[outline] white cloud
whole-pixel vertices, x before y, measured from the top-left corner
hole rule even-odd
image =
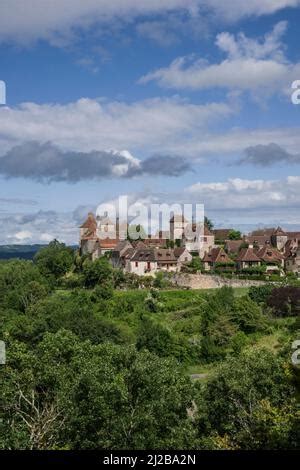
[[[226,32],[219,34],[216,39],[216,44],[226,55],[226,59],[219,63],[209,63],[205,60],[196,58],[192,56],[180,57],[176,59],[168,66],[147,74],[140,79],[139,83],[144,84],[154,80],[161,86],[167,88],[201,90],[215,88],[223,88],[231,90],[248,90],[262,96],[268,96],[279,90],[283,92],[290,88],[291,84],[300,74],[300,63],[292,63],[288,61],[284,54],[285,47],[281,40],[287,26],[287,22],[279,22],[270,33],[266,34],[263,40],[248,38],[242,32],[236,37]]]
[[[246,210],[245,217],[247,217],[247,211],[255,209],[258,211],[264,210],[267,208],[272,208],[277,209],[279,214],[281,208],[289,207],[293,208],[295,207],[300,208],[300,196],[299,192],[300,176],[294,176],[281,180],[250,180],[237,178],[229,179],[225,182],[211,183],[197,183],[185,189],[186,193],[192,198],[197,198],[198,201],[204,203],[206,208],[215,210],[220,209],[232,210],[241,209]]]
[[[81,99],[76,102],[65,105],[40,105],[32,103],[23,104],[15,108],[0,108],[0,138],[2,153],[6,151],[16,144],[28,141],[37,141],[43,143],[50,141],[66,150],[82,151],[87,152],[95,150],[128,149],[132,152],[146,151],[147,153],[168,152],[169,143],[188,143],[192,136],[199,136],[207,126],[232,115],[236,110],[232,103],[212,103],[201,105],[192,104],[177,97],[171,98],[156,98],[132,103],[99,101],[88,99]]]
[[[116,20],[124,22],[140,17],[165,14],[173,11],[188,12],[192,18],[208,13],[216,15],[218,19],[232,22],[244,17],[271,14],[286,7],[296,7],[300,5],[300,0],[230,0],[230,2],[221,0],[83,0],[1,0],[0,31],[0,41],[17,42],[22,44],[41,39],[49,41],[53,45],[63,45],[74,40],[79,29],[86,29],[95,24],[104,26]]]
[[[27,103],[14,108],[0,108],[0,135],[1,153],[0,158],[14,146],[33,141],[42,143],[51,142],[63,150],[87,153],[96,150],[114,153],[113,149],[127,149],[131,152],[119,153],[127,158],[130,166],[139,161],[131,159],[130,154],[143,158],[154,155],[170,155],[200,160],[205,160],[214,156],[229,157],[233,155],[242,156],[246,148],[254,146],[275,143],[292,154],[299,154],[300,142],[299,127],[254,129],[233,128],[222,132],[216,132],[218,123],[228,119],[240,110],[235,100],[224,103],[193,104],[177,97],[145,100],[132,103],[100,101],[84,99],[65,105],[59,105]],[[113,167],[117,177],[123,174],[127,166]]]
[[[54,236],[48,233],[42,233],[40,236],[40,241],[47,243],[51,242],[55,237],[52,237]]]
[[[205,0],[205,3],[215,11],[217,15],[228,21],[235,21],[241,18],[249,16],[259,16],[268,14],[272,14],[282,9],[289,7],[298,7],[300,4],[300,0],[232,0],[228,1],[220,0]]]
[[[164,12],[178,7],[188,9],[189,5],[197,4],[196,0],[191,0],[184,6],[182,0],[138,0],[115,0],[111,1],[103,0],[25,0],[1,0],[0,38],[5,41],[25,43],[38,39],[48,40],[55,45],[65,44],[73,39],[77,27],[85,29],[96,23],[107,23],[114,19],[130,19],[140,15]]]
[[[26,230],[21,230],[23,231],[17,232],[14,236],[14,237],[17,241],[22,242],[27,240],[31,238],[32,237],[32,233],[30,231]]]
[[[60,213],[52,211],[40,211],[26,214],[17,212],[13,212],[2,214],[0,212],[0,221],[2,228],[0,236],[0,244],[8,244],[15,243],[19,244],[26,243],[47,243],[55,238],[66,243],[71,244],[78,242],[79,232],[79,223],[74,218],[73,213]]]
[[[245,231],[260,225],[280,225],[300,228],[299,216],[300,204],[300,195],[299,191],[300,177],[295,175],[286,178],[269,180],[233,178],[223,181],[198,182],[182,190],[178,189],[176,193],[168,192],[162,193],[146,190],[141,193],[128,193],[128,204],[134,204],[137,209],[142,205],[159,204],[165,203],[172,204],[179,202],[204,204],[206,214],[212,217],[217,226],[235,226]],[[51,211],[41,211],[27,214],[13,213],[0,214],[0,221],[2,229],[0,237],[0,243],[47,243],[55,238],[70,244],[78,243],[79,227],[88,212],[96,207],[78,207],[73,213],[62,213]],[[101,201],[112,203],[113,201]]]

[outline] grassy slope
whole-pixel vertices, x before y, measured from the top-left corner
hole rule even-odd
[[[163,305],[161,312],[149,314],[163,325],[168,327],[176,336],[188,339],[200,338],[201,334],[200,328],[201,316],[201,304],[204,293],[214,293],[213,289],[208,290],[166,290],[160,292],[160,300]],[[135,342],[135,337],[139,322],[140,312],[140,307],[143,303],[145,298],[148,294],[148,290],[130,290],[126,291],[116,291],[114,297],[109,303],[109,308],[104,310],[99,309],[97,315],[107,317],[126,333],[129,342]],[[290,319],[277,319],[271,333],[267,334],[257,334],[250,336],[250,343],[248,348],[258,348],[265,347],[275,352],[279,345],[281,337]],[[217,363],[212,364],[194,364],[187,367],[187,374],[211,374],[216,369]],[[249,288],[236,288],[234,291],[236,296],[239,297],[247,294]],[[72,294],[71,291],[57,290],[55,294],[63,299]]]

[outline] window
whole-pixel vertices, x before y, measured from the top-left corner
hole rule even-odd
[[[150,270],[151,264],[150,262],[147,262],[147,269]]]
[[[136,260],[135,265],[135,267],[138,267],[138,262]]]

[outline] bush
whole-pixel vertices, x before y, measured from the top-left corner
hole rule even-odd
[[[43,275],[51,279],[56,280],[60,278],[66,274],[71,268],[74,262],[75,255],[72,248],[68,247],[64,244],[55,240],[50,242],[48,246],[40,249],[34,257],[34,261]]]
[[[230,346],[232,349],[232,353],[235,355],[239,355],[243,349],[249,342],[248,336],[243,332],[241,331],[239,331],[232,337],[230,342]]]
[[[257,286],[250,286],[248,294],[251,299],[252,300],[258,304],[265,303],[266,303],[271,294],[275,287],[269,284],[265,284],[267,285]]]
[[[113,269],[106,257],[102,257],[94,261],[86,260],[83,266],[83,275],[84,285],[88,288],[94,288],[95,286],[105,282],[108,282],[112,280],[113,273]]]
[[[113,298],[114,294],[114,289],[112,283],[108,281],[100,285],[97,285],[94,289],[91,297],[93,301],[98,302],[96,301],[103,300],[108,300]]]
[[[245,449],[273,449],[296,448],[299,444],[296,430],[297,422],[295,404],[292,397],[296,390],[289,382],[286,373],[286,368],[284,362],[270,352],[265,350],[244,351],[237,357],[230,358],[222,365],[218,369],[217,373],[210,379],[205,387],[199,403],[199,408],[203,407],[203,401],[206,405],[202,419],[202,433],[205,425],[208,434],[213,430],[213,434],[227,439],[232,448]]]
[[[5,262],[0,264],[0,301],[4,306],[24,312],[31,304],[46,296],[50,289],[48,281],[44,278],[37,267],[30,261],[16,260]]]
[[[267,300],[267,305],[272,308],[275,315],[281,317],[291,316],[295,316],[300,315],[300,287],[293,287],[290,286],[286,287],[281,287],[273,289],[272,293]]]
[[[261,307],[247,296],[246,296],[235,299],[232,312],[232,320],[243,332],[248,333],[253,333],[257,331],[261,331],[265,329],[267,325],[267,318],[263,314]]]

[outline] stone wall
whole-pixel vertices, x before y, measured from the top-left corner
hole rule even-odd
[[[265,281],[250,280],[228,279],[216,275],[192,274],[176,274],[171,280],[174,284],[180,287],[186,287],[192,289],[208,289],[219,288],[224,286],[235,287],[246,287],[257,286],[265,284]]]

